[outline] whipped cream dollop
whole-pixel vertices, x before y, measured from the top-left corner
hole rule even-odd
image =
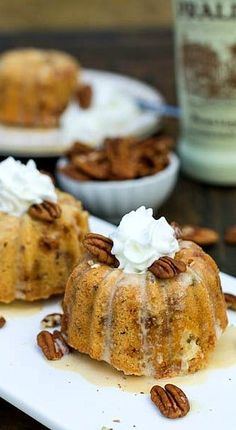
[[[31,160],[25,165],[11,157],[9,157],[0,163],[0,211],[15,216],[20,216],[28,210],[31,205],[41,203],[45,200],[55,203],[57,202],[57,195],[52,181],[50,177],[44,174],[40,173],[37,169],[35,162]]]
[[[164,256],[174,257],[175,253],[179,251],[179,244],[175,236],[174,230],[164,217],[158,219],[154,219],[152,209],[147,209],[143,206],[134,211],[133,211],[124,216],[116,230],[110,236],[113,242],[112,254],[116,256],[120,263],[119,268],[123,269],[126,273],[144,273],[152,264],[157,259]]]

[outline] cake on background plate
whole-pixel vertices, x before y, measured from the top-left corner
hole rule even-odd
[[[69,274],[84,252],[81,241],[88,230],[88,221],[87,212],[83,211],[81,203],[71,196],[56,189],[50,177],[38,171],[34,162],[30,160],[26,166],[10,157],[0,163],[0,268],[1,272],[0,285],[0,302],[9,303],[16,299],[31,301],[49,297],[55,294],[63,293]]]
[[[58,127],[60,116],[66,108],[71,98],[75,91],[77,85],[79,66],[76,60],[68,54],[53,50],[46,50],[30,48],[7,51],[0,56],[0,122],[6,125],[14,126],[33,127]]]
[[[227,324],[226,307],[220,284],[219,271],[214,261],[197,245],[188,241],[183,241],[178,237],[179,232],[163,218],[155,220],[152,215],[152,210],[142,207],[126,215],[110,238],[90,233],[85,237],[84,244],[88,251],[88,255],[84,259],[74,270],[68,281],[63,304],[64,312],[62,323],[62,329],[69,345],[75,349],[97,360],[103,360],[127,374],[153,376],[157,378],[170,377],[194,372],[206,366],[210,355]]]

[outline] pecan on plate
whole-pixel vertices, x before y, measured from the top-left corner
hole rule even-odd
[[[184,262],[180,260],[177,260],[167,256],[163,257],[162,257],[157,260],[150,266],[148,270],[152,272],[155,276],[161,279],[167,279],[172,278],[176,275],[182,272],[186,272],[186,266]]]
[[[228,293],[224,293],[225,302],[226,302],[227,309],[230,309],[236,311],[236,296],[232,294]]]
[[[76,99],[79,105],[82,109],[88,109],[91,105],[92,103],[93,91],[91,86],[87,84],[82,84],[78,86],[78,87],[75,94]]]
[[[236,245],[236,225],[229,227],[225,232],[224,238],[226,243],[232,245]]]
[[[0,328],[2,328],[6,323],[6,321],[4,317],[2,316],[0,316]]]
[[[219,239],[219,235],[215,230],[207,228],[191,225],[185,225],[181,227],[182,235],[182,239],[192,241],[196,243],[201,246],[205,246],[212,245],[218,242]]]
[[[43,328],[52,328],[57,327],[61,325],[61,321],[62,315],[61,313],[51,313],[53,314],[49,314],[42,319],[41,324]]]
[[[30,207],[28,212],[31,217],[37,219],[42,220],[40,221],[52,222],[61,216],[61,210],[60,206],[56,203],[49,202],[47,201],[42,202],[44,203],[39,204],[35,204]]]
[[[69,349],[62,334],[58,330],[54,330],[53,334],[45,330],[42,330],[37,336],[37,343],[38,345],[41,349],[43,353],[48,360],[57,360],[63,357],[64,355],[69,353]]]
[[[178,387],[172,384],[166,384],[164,389],[163,387],[157,385],[153,386],[150,392],[151,394],[151,399],[155,405],[159,408],[161,414],[168,418],[173,419],[184,417],[188,413],[190,409],[190,405],[187,397],[183,391]]]
[[[99,234],[89,233],[85,236],[83,243],[85,247],[89,252],[91,254],[97,258],[99,262],[116,267],[118,267],[119,263],[115,256],[114,255],[113,256],[111,252],[113,245],[113,241],[110,239],[106,237]]]

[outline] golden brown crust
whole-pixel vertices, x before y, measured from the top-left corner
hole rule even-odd
[[[187,265],[187,271],[169,279],[159,279],[149,272],[143,275],[125,274],[123,271],[90,261],[91,257],[86,258],[74,271],[68,281],[64,299],[64,330],[68,337],[68,344],[78,350],[88,354],[93,358],[106,361],[116,368],[127,374],[144,375],[150,375],[160,378],[195,372],[199,369],[206,366],[209,356],[216,344],[218,336],[225,328],[227,324],[226,308],[220,284],[218,268],[212,259],[197,245],[189,242],[181,242],[181,250],[175,257]]]
[[[67,279],[73,267],[85,251],[81,243],[84,236],[88,230],[88,220],[87,213],[83,211],[80,202],[76,201],[73,197],[65,193],[58,192],[59,204],[62,210],[61,217],[57,219],[52,223],[43,222],[32,218],[29,214],[25,214],[21,217],[14,217],[0,212],[0,252],[1,268],[0,291],[0,301],[8,303],[16,299],[20,299],[31,301],[49,297],[54,294],[59,294],[63,293]]]
[[[79,68],[78,64],[74,58],[67,54],[52,50],[43,50],[30,48],[8,51],[0,56],[0,122],[9,125],[16,125],[30,127],[57,127],[60,116],[65,109],[76,87]]]

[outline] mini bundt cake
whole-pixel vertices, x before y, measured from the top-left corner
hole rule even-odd
[[[0,56],[0,122],[9,125],[16,125],[28,127],[54,127],[58,126],[60,116],[67,106],[72,95],[76,88],[78,76],[79,66],[76,60],[68,54],[52,50],[31,49],[21,49],[8,51]]]
[[[56,190],[50,178],[36,170],[34,163],[30,162],[25,166],[10,157],[0,164],[0,267],[1,271],[0,286],[0,302],[8,303],[16,299],[22,299],[28,301],[51,297],[49,296],[64,292],[67,279],[74,266],[82,256],[83,252],[81,241],[88,229],[87,213],[82,210],[81,204],[70,195]]]
[[[103,360],[127,374],[153,376],[157,378],[170,377],[194,372],[206,366],[210,354],[216,346],[217,340],[227,325],[226,309],[221,287],[218,268],[213,260],[196,244],[177,239],[175,231],[164,218],[154,221],[149,210],[142,207],[124,217],[115,233],[111,236],[113,240],[94,234],[88,234],[83,242],[89,254],[74,270],[68,281],[63,302],[64,313],[62,329],[67,337],[68,344],[75,349],[97,360]]]

